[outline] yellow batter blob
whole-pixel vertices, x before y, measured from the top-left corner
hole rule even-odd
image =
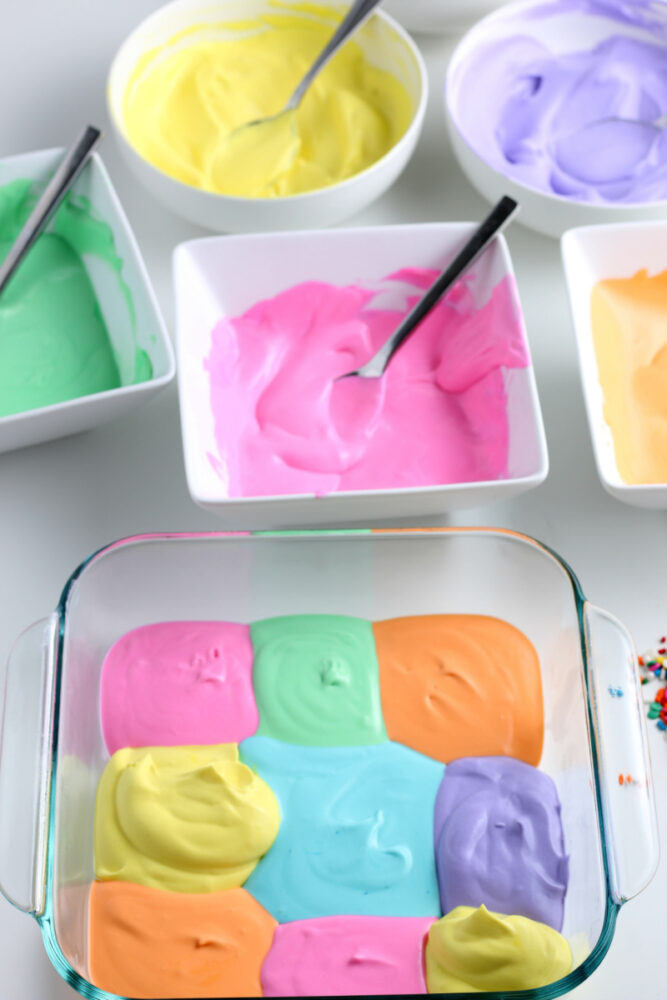
[[[643,269],[631,278],[600,281],[593,289],[591,300],[591,322],[599,376],[603,394],[604,416],[611,429],[619,474],[624,482],[631,484],[667,483],[667,270],[652,277]]]
[[[429,931],[425,951],[427,989],[429,993],[476,992],[529,989],[549,984],[568,974],[572,967],[572,954],[567,940],[551,927],[521,916],[507,916],[491,912],[483,905],[478,908],[459,906],[433,924]]]
[[[280,826],[280,807],[270,787],[245,765],[239,762],[237,744],[224,744],[219,746],[124,749],[115,753],[102,774],[97,791],[95,821],[95,874],[98,879],[133,882],[154,888],[193,893],[240,887],[272,844]]]
[[[286,196],[325,187],[357,174],[382,157],[405,134],[413,114],[413,103],[401,83],[392,75],[369,64],[355,39],[348,42],[319,74],[294,115],[284,115],[273,125],[232,134],[242,125],[280,112],[307,70],[329,39],[341,13],[312,5],[279,5],[280,12],[230,24],[192,26],[143,56],[132,73],[122,102],[125,133],[136,150],[156,167],[186,184],[223,194],[256,197]]]

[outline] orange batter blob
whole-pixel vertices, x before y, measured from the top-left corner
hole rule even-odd
[[[593,289],[591,299],[591,322],[600,383],[602,388],[604,416],[611,430],[619,475],[627,484],[667,483],[667,271],[651,276],[644,269],[632,277],[598,282]]]
[[[379,665],[382,708],[389,738],[445,763],[464,756],[512,756],[533,765],[539,764],[543,740],[543,706],[539,660],[533,646],[522,632],[502,620],[479,615],[430,615],[391,619],[373,624]]]
[[[212,893],[190,894],[163,891],[132,883],[95,881],[91,887],[89,906],[89,964],[92,983],[107,991],[142,1000],[163,997],[177,998],[246,997],[261,996],[260,969],[271,945],[277,923],[246,890],[239,888]]]

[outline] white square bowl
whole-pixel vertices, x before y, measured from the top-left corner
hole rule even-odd
[[[323,496],[312,494],[230,498],[215,467],[219,458],[205,361],[211,346],[211,330],[222,317],[239,315],[255,303],[306,281],[373,284],[404,267],[443,269],[470,235],[473,223],[435,223],[332,231],[216,237],[183,243],[174,252],[174,273],[180,405],[187,480],[191,496],[201,506],[222,516],[228,526],[238,529],[256,529],[369,524],[391,518],[404,522],[510,497],[540,484],[547,475],[548,463],[545,437],[532,366],[506,371],[510,438],[507,479],[399,489],[333,492]],[[484,303],[496,283],[514,272],[507,247],[502,235],[474,267],[474,287],[479,302]],[[523,327],[518,296],[515,305]]]
[[[667,484],[630,485],[624,482],[619,474],[611,431],[603,415],[603,398],[594,346],[591,322],[591,292],[596,283],[601,280],[631,277],[644,267],[651,275],[667,269],[667,222],[639,222],[575,228],[565,233],[560,242],[576,339],[583,392],[598,474],[605,490],[618,499],[635,506],[657,509],[667,509]]]
[[[174,353],[140,252],[127,219],[100,157],[95,152],[71,188],[72,196],[88,201],[92,215],[106,223],[112,231],[116,255],[123,261],[120,276],[111,266],[92,254],[82,254],[82,261],[92,284],[119,366],[122,383],[120,387],[0,418],[0,453],[90,429],[123,413],[149,398],[171,381],[175,373]],[[32,179],[39,184],[47,181],[62,158],[64,150],[52,149],[14,156],[0,161],[0,187],[16,179]],[[145,351],[151,362],[154,376],[143,383],[129,384],[130,359],[137,347]]]

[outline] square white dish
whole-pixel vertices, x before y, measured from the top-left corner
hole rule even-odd
[[[667,483],[638,485],[625,483],[619,474],[611,431],[603,415],[603,401],[590,319],[592,290],[597,281],[616,278],[630,278],[643,268],[653,275],[667,269],[667,222],[639,222],[575,228],[565,233],[560,242],[576,339],[583,393],[598,474],[605,490],[617,499],[635,506],[656,509],[667,509]]]
[[[122,262],[121,276],[93,254],[83,254],[82,258],[108,331],[123,383],[120,387],[0,418],[0,453],[90,429],[123,413],[149,398],[171,381],[175,373],[174,354],[149,277],[132,231],[101,158],[93,152],[87,165],[72,186],[71,195],[89,202],[91,214],[108,225],[113,235],[115,253]],[[17,155],[0,161],[0,186],[18,179],[31,179],[39,183],[46,182],[63,156],[63,149],[52,149]],[[154,374],[145,382],[130,385],[128,358],[136,348],[146,351]]]
[[[223,517],[233,528],[260,529],[376,523],[387,518],[409,520],[508,498],[540,484],[547,475],[548,461],[543,425],[532,366],[508,371],[506,382],[510,436],[508,477],[502,480],[398,489],[333,492],[321,497],[314,494],[230,498],[216,467],[220,462],[205,362],[211,346],[211,330],[223,316],[237,316],[255,303],[305,281],[316,280],[339,284],[357,282],[371,284],[404,267],[444,268],[470,234],[473,223],[436,223],[387,227],[213,238],[190,241],[175,248],[174,275],[180,404],[187,481],[191,495],[199,505]],[[483,302],[495,284],[513,271],[506,243],[501,236],[475,267],[474,290]],[[517,311],[523,325],[518,298]]]

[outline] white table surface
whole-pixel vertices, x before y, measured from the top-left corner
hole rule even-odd
[[[176,390],[174,385],[137,412],[87,434],[0,456],[0,661],[4,661],[17,633],[55,608],[62,587],[73,568],[92,551],[115,538],[144,531],[217,529],[219,521],[192,504],[184,480]],[[589,599],[619,616],[631,630],[640,651],[667,630],[666,515],[623,506],[604,493],[595,472],[575,359],[575,348],[557,242],[514,226],[508,236],[523,303],[547,433],[551,470],[545,485],[515,500],[460,513],[451,523],[503,526],[526,532],[549,544],[573,566]],[[6,4],[0,48],[0,157],[69,143],[84,122],[106,125],[105,80],[111,57],[126,34],[159,4],[152,0],[23,0]],[[480,219],[487,207],[463,177],[453,159],[444,128],[441,97],[450,41],[433,37],[419,40],[429,68],[432,93],[424,131],[414,159],[392,190],[350,224]],[[598,971],[571,995],[579,1000],[666,1000],[667,974],[664,957],[667,904],[667,860],[663,862],[649,889],[622,909],[611,949]],[[169,326],[173,315],[170,275],[171,250],[180,241],[206,234],[163,210],[132,180],[109,136],[100,150],[133,226]],[[68,1000],[75,995],[52,968],[43,949],[37,924],[0,898],[0,1000]],[[650,738],[661,831],[667,834],[667,743],[651,723]]]

